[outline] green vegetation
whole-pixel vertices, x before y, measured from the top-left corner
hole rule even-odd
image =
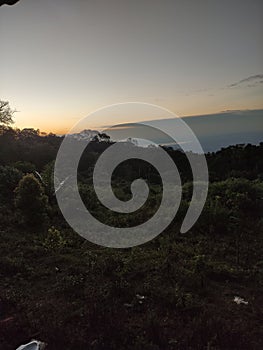
[[[23,222],[28,225],[33,226],[39,226],[44,223],[47,219],[46,212],[47,214],[47,209],[48,197],[44,193],[44,189],[34,175],[28,174],[23,177],[18,184],[17,188],[15,190],[15,205],[21,215]]]
[[[21,343],[37,338],[47,343],[49,350],[67,349],[126,350],[245,349],[263,349],[262,307],[263,303],[263,223],[262,219],[263,191],[263,142],[259,146],[247,145],[237,145],[207,155],[210,177],[209,193],[203,213],[193,228],[185,234],[180,234],[179,229],[192,195],[191,170],[185,156],[179,151],[167,150],[178,166],[183,182],[183,198],[178,214],[167,230],[154,240],[142,246],[124,250],[105,249],[91,244],[74,233],[62,217],[56,203],[52,179],[54,159],[62,138],[54,135],[42,135],[34,129],[16,130],[2,124],[0,141],[0,350],[13,350]],[[137,161],[125,162],[113,174],[113,186],[116,196],[124,200],[130,197],[130,182],[140,174],[149,182],[150,194],[147,204],[134,216],[116,215],[108,211],[97,201],[92,185],[92,169],[100,153],[111,144],[105,134],[101,140],[95,140],[84,153],[79,166],[79,189],[84,202],[93,214],[108,223],[123,226],[132,226],[146,220],[154,213],[161,198],[162,189],[159,175],[146,163]],[[242,297],[248,304],[234,302],[234,296]]]

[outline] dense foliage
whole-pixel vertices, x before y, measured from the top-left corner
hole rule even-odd
[[[262,307],[263,303],[263,239],[262,204],[263,198],[263,145],[236,145],[206,155],[210,174],[210,187],[205,207],[201,216],[193,228],[185,234],[180,234],[179,229],[190,201],[192,192],[191,169],[184,154],[178,150],[166,149],[179,168],[183,185],[183,199],[177,216],[167,230],[154,240],[142,246],[124,250],[115,250],[98,247],[86,241],[73,232],[61,215],[54,196],[53,171],[54,160],[62,138],[52,134],[42,134],[37,130],[30,129],[18,130],[2,125],[0,140],[0,349],[10,350],[32,338],[38,338],[47,343],[50,350],[113,349],[157,350],[172,349],[263,349]],[[92,174],[94,163],[104,149],[110,145],[110,139],[94,140],[83,154],[79,167],[79,189],[84,202],[94,216],[110,224],[124,226],[132,226],[151,217],[160,203],[162,188],[158,173],[147,163],[135,160],[123,163],[113,174],[113,186],[116,196],[124,200],[131,198],[130,182],[139,176],[147,179],[150,189],[150,196],[145,206],[135,215],[115,215],[106,210],[97,200],[92,185]],[[245,299],[239,304],[234,301],[235,296]]]

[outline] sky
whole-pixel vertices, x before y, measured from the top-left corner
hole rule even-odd
[[[21,0],[12,6],[4,5],[0,7],[1,74],[0,87],[0,99],[9,101],[11,106],[18,111],[15,115],[16,126],[20,128],[33,127],[49,132],[64,133],[82,118],[88,115],[95,110],[110,104],[137,101],[159,105],[170,110],[180,116],[190,116],[216,113],[227,110],[259,109],[263,108],[262,96],[263,90],[263,2],[259,0],[143,0],[137,1],[123,0]],[[102,118],[91,122],[90,128],[113,124],[114,120]],[[134,122],[131,116],[124,117],[123,122]]]

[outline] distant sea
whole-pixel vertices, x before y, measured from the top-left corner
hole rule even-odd
[[[263,109],[259,110],[231,111],[228,111],[216,114],[188,117],[184,117],[183,119],[193,131],[198,138],[205,152],[212,152],[231,145],[247,143],[258,144],[263,141]]]
[[[217,114],[190,116],[181,118],[191,129],[194,133],[199,141],[205,153],[217,151],[224,147],[239,144],[258,144],[263,141],[263,109],[258,110],[251,110],[225,111]],[[121,128],[117,126],[104,131],[110,136],[112,140],[125,140],[129,139],[136,144],[143,147],[147,147],[152,143],[175,148],[183,147],[185,151],[190,151],[197,152],[195,145],[189,132],[185,132],[180,121],[177,117],[168,119],[163,119],[147,121],[148,128],[144,122],[136,123],[123,124]],[[80,139],[91,139],[99,132],[95,130],[86,129],[79,133],[71,135]],[[167,130],[172,136],[171,138],[167,134]],[[165,130],[165,132],[160,131]]]

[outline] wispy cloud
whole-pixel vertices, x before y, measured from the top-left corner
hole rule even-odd
[[[247,87],[254,87],[258,85],[263,83],[263,74],[256,74],[258,75],[253,75],[238,81],[227,86],[230,87],[235,87],[241,85],[245,85]]]

